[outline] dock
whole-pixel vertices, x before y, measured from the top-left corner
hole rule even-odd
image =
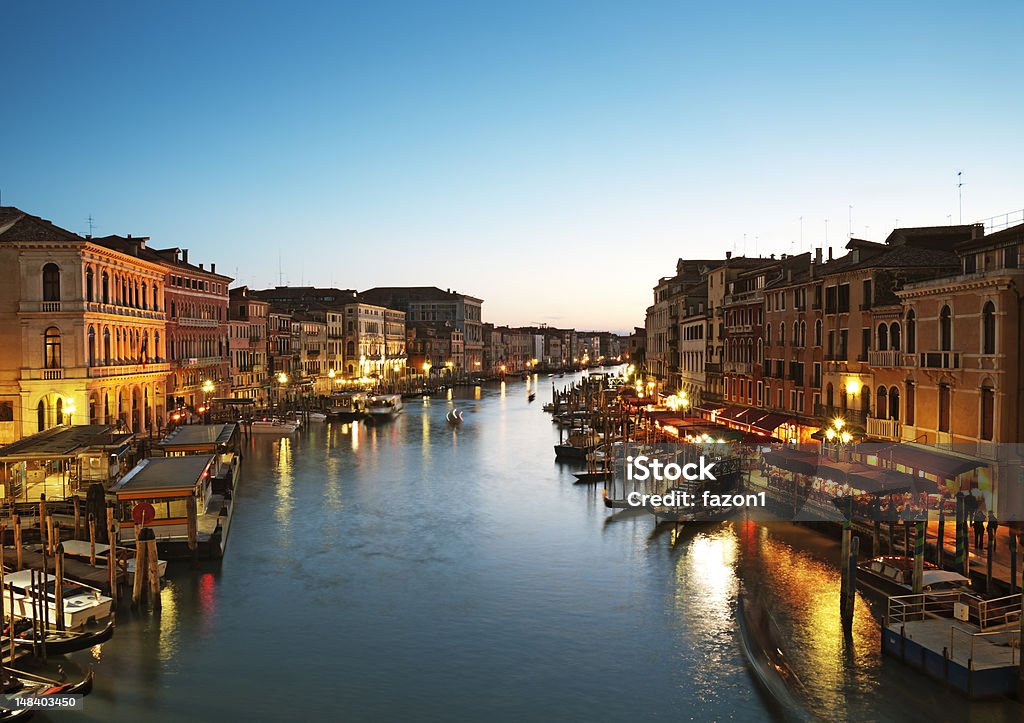
[[[885,623],[882,630],[882,651],[942,682],[973,700],[1011,695],[1017,692],[1021,667],[1021,594],[993,600],[984,600],[957,592],[894,596],[889,599]]]
[[[106,564],[94,566],[82,561],[66,558],[63,563],[64,575],[68,578],[91,586],[99,589],[106,594],[110,594],[108,569]],[[30,569],[43,570],[44,556],[41,552],[34,551],[30,549],[23,549],[21,555],[21,569]],[[3,551],[3,563],[6,568],[12,570],[17,568],[18,557],[16,549],[5,547]],[[46,568],[49,573],[55,575],[55,559],[51,556],[45,556]],[[120,568],[117,573],[119,585],[125,584],[126,573]]]

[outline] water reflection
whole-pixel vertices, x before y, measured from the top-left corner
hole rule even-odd
[[[275,517],[279,527],[278,539],[283,546],[291,545],[291,515],[293,507],[292,485],[293,479],[292,440],[288,437],[283,437],[275,442],[277,481],[275,488],[276,498]]]

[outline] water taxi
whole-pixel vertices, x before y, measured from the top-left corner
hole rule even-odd
[[[880,556],[858,564],[858,581],[864,587],[887,596],[910,594],[913,590],[913,580],[914,558],[902,556]],[[922,593],[971,591],[971,581],[961,574],[944,570],[925,560],[923,567],[922,580]]]
[[[281,419],[264,419],[251,422],[251,432],[254,434],[267,434],[288,435],[295,432],[299,428],[299,423],[293,420]]]
[[[35,619],[33,611],[42,605],[46,606],[45,616],[52,622],[57,620],[55,579],[52,575],[46,578],[45,596],[39,574],[30,569],[5,574],[3,582],[4,612],[10,616],[13,596],[13,612],[17,617]],[[65,579],[62,591],[65,628],[73,630],[79,629],[91,622],[105,620],[110,614],[112,600],[93,587]]]
[[[331,398],[331,405],[327,412],[333,417],[339,419],[355,419],[365,416],[368,395],[362,392],[335,392]]]
[[[377,422],[390,420],[399,414],[403,405],[401,395],[397,394],[388,394],[369,397],[366,403],[366,410],[369,420]]]

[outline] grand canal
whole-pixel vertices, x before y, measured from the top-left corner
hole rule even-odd
[[[111,721],[280,720],[638,720],[642,718],[755,721],[772,716],[742,662],[732,608],[741,585],[768,598],[819,716],[831,720],[1019,720],[1021,708],[1007,702],[972,706],[878,653],[878,625],[862,600],[851,639],[840,633],[836,544],[809,530],[736,521],[718,529],[672,534],[656,531],[649,515],[607,514],[598,490],[573,485],[570,470],[552,461],[557,430],[539,407],[550,387],[544,377],[536,403],[529,404],[524,382],[464,389],[454,400],[409,401],[403,414],[388,425],[312,424],[291,438],[249,441],[225,560],[220,565],[171,567],[159,616],[121,612],[116,637],[98,652],[77,654],[74,663],[94,665],[99,679],[83,715],[53,714],[50,719]],[[465,424],[449,428],[444,415],[454,404],[465,411]]]

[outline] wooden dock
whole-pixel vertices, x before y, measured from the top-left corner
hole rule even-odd
[[[108,570],[106,564],[93,567],[86,562],[66,558],[63,563],[65,577],[97,588],[109,595],[109,583]],[[31,569],[42,570],[44,557],[42,553],[23,548],[21,557],[22,561],[21,569]],[[6,547],[3,550],[3,563],[5,568],[11,570],[17,569],[17,550]],[[49,573],[55,574],[55,561],[53,557],[46,556],[46,568]],[[126,581],[126,572],[119,569],[117,573],[119,586],[124,585]]]

